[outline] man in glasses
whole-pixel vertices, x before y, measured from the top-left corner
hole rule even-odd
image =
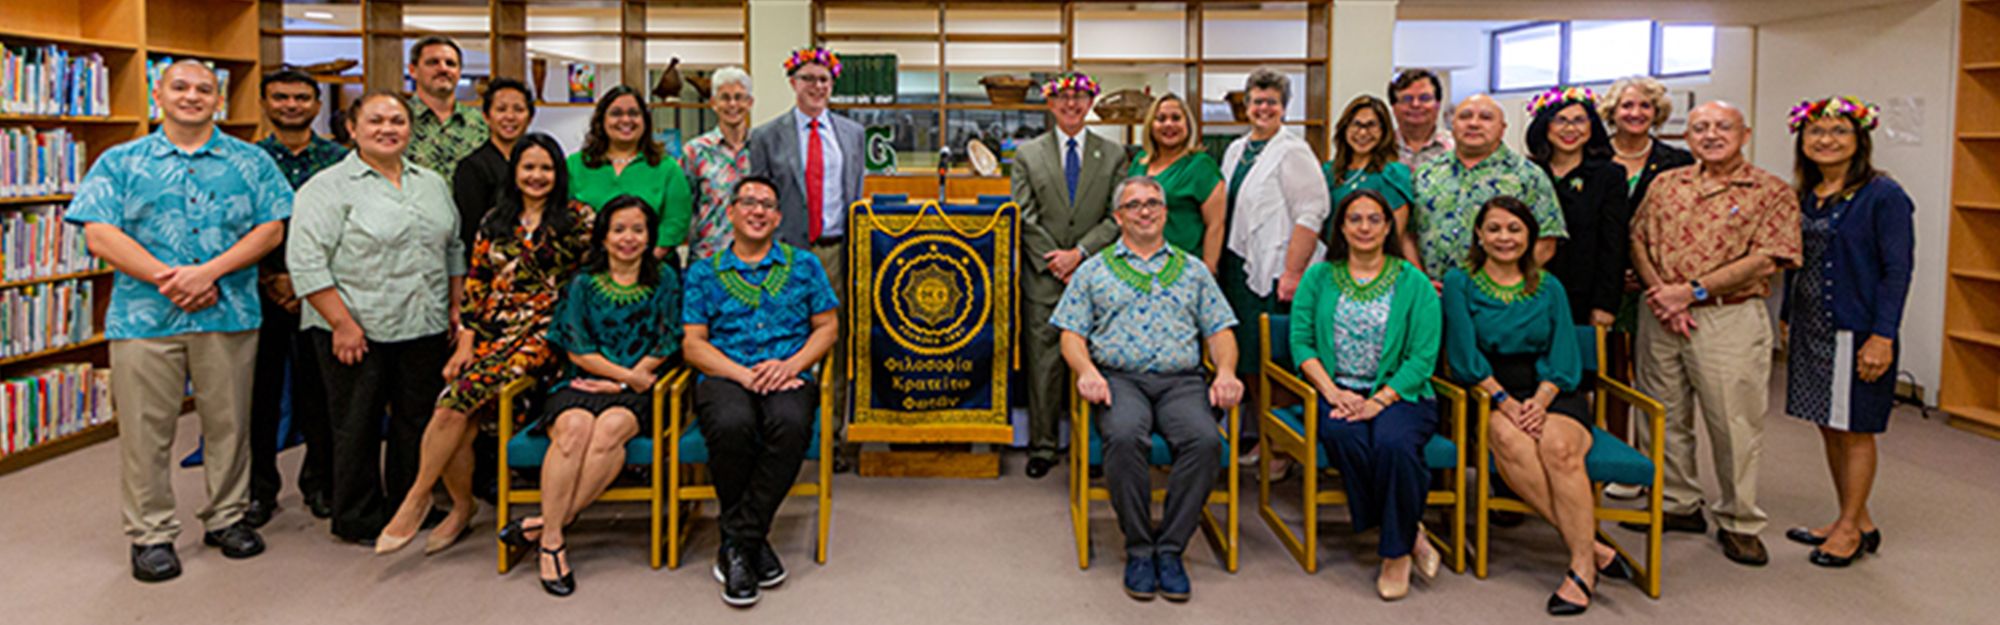
[[[1452,136],[1438,125],[1440,107],[1443,96],[1441,82],[1437,75],[1429,70],[1420,68],[1407,70],[1397,75],[1388,87],[1388,97],[1396,119],[1398,147],[1401,161],[1413,170],[1423,163],[1453,150],[1454,144]]]
[[[1122,235],[1118,241],[1083,262],[1075,271],[1049,323],[1060,330],[1061,356],[1077,374],[1077,394],[1094,406],[1103,442],[1103,469],[1126,546],[1125,591],[1140,601],[1159,595],[1175,602],[1188,600],[1191,587],[1181,558],[1217,477],[1222,450],[1216,415],[1240,402],[1244,386],[1235,374],[1237,351],[1232,329],[1238,323],[1217,283],[1199,258],[1165,245],[1163,233],[1167,217],[1162,187],[1156,180],[1136,175],[1117,184],[1114,218]],[[1162,523],[1156,526],[1151,519],[1150,449],[1155,432],[1166,440],[1173,456]],[[1203,375],[1201,341],[1206,341],[1217,372],[1211,383]]]

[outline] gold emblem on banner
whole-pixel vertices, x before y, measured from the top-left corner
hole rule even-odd
[[[906,240],[888,253],[890,302],[876,301],[877,308],[889,303],[903,323],[888,323],[883,326],[890,338],[900,346],[918,354],[935,356],[953,353],[973,339],[986,326],[991,308],[988,302],[975,302],[971,292],[979,280],[979,292],[992,293],[988,268],[975,250],[958,238],[939,234],[925,234]]]

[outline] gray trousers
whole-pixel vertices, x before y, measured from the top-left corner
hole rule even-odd
[[[1108,408],[1098,408],[1097,426],[1103,442],[1103,472],[1125,541],[1129,559],[1181,554],[1195,529],[1219,471],[1222,441],[1217,433],[1215,412],[1207,400],[1207,384],[1199,372],[1168,374],[1129,373],[1103,370],[1113,400]],[[1158,432],[1173,453],[1162,522],[1156,529],[1151,518],[1150,451],[1154,432]]]

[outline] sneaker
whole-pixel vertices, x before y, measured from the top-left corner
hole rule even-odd
[[[1647,495],[1647,489],[1641,486],[1615,483],[1607,485],[1603,491],[1604,495],[1609,498],[1619,500],[1634,500],[1642,498]]]
[[[1124,578],[1125,592],[1133,598],[1143,601],[1151,600],[1157,594],[1158,580],[1154,558],[1146,557],[1128,557]]]
[[[713,570],[717,580],[724,585],[722,598],[725,603],[734,607],[750,607],[759,601],[760,595],[753,566],[751,562],[752,556],[746,549],[730,543],[724,543]]]
[[[1183,602],[1189,600],[1191,591],[1190,581],[1180,554],[1162,553],[1155,556],[1155,564],[1157,569],[1158,591],[1160,596],[1170,601]]]
[[[222,529],[205,532],[203,538],[204,545],[220,548],[224,556],[231,559],[240,559],[252,557],[261,554],[265,549],[265,544],[256,531],[240,521]]]
[[[757,585],[761,588],[770,588],[783,584],[788,574],[768,541],[760,541],[755,560],[752,567],[756,575]]]
[[[159,582],[173,579],[181,574],[181,565],[172,543],[161,543],[150,545],[131,545],[131,554],[132,574],[135,579],[145,582]]]

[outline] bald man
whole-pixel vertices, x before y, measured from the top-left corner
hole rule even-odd
[[[1768,519],[1756,503],[1757,469],[1771,362],[1772,331],[1765,303],[1771,274],[1799,264],[1801,241],[1799,204],[1785,181],[1748,163],[1741,150],[1751,131],[1741,110],[1724,102],[1709,102],[1690,111],[1686,135],[1698,165],[1669,171],[1658,176],[1632,219],[1633,268],[1647,287],[1645,301],[1652,314],[1640,316],[1636,350],[1639,389],[1664,402],[1666,412],[1664,505],[1668,530],[1706,533],[1695,454],[1694,409],[1697,399],[1709,437],[1720,491],[1710,507],[1726,557],[1754,567],[1769,561],[1758,535]],[[1650,445],[1650,431],[1636,427],[1636,444],[1643,449]]]
[[[200,63],[183,60],[164,69],[153,94],[164,121],[153,134],[108,149],[89,169],[65,219],[83,227],[89,251],[116,269],[106,317],[112,400],[118,410],[124,530],[131,542],[132,576],[144,582],[164,581],[182,572],[173,546],[179,531],[171,482],[171,451],[185,387],[190,381],[201,421],[208,503],[197,515],[206,530],[202,541],[231,559],[252,557],[265,550],[261,537],[240,519],[249,499],[251,382],[261,318],[255,263],[282,241],[294,194],[285,176],[265,150],[217,131],[212,118],[222,98],[215,73]]]
[[[1422,267],[1435,281],[1440,279],[1447,268],[1464,264],[1475,238],[1475,218],[1486,201],[1502,195],[1516,197],[1530,207],[1538,223],[1540,239],[1534,249],[1536,261],[1544,263],[1553,256],[1558,240],[1568,238],[1564,218],[1552,185],[1541,168],[1501,143],[1507,125],[1500,105],[1487,95],[1475,95],[1458,104],[1453,113],[1453,151],[1446,157],[1433,159],[1416,168],[1413,178],[1416,195],[1408,236],[1417,240]]]

